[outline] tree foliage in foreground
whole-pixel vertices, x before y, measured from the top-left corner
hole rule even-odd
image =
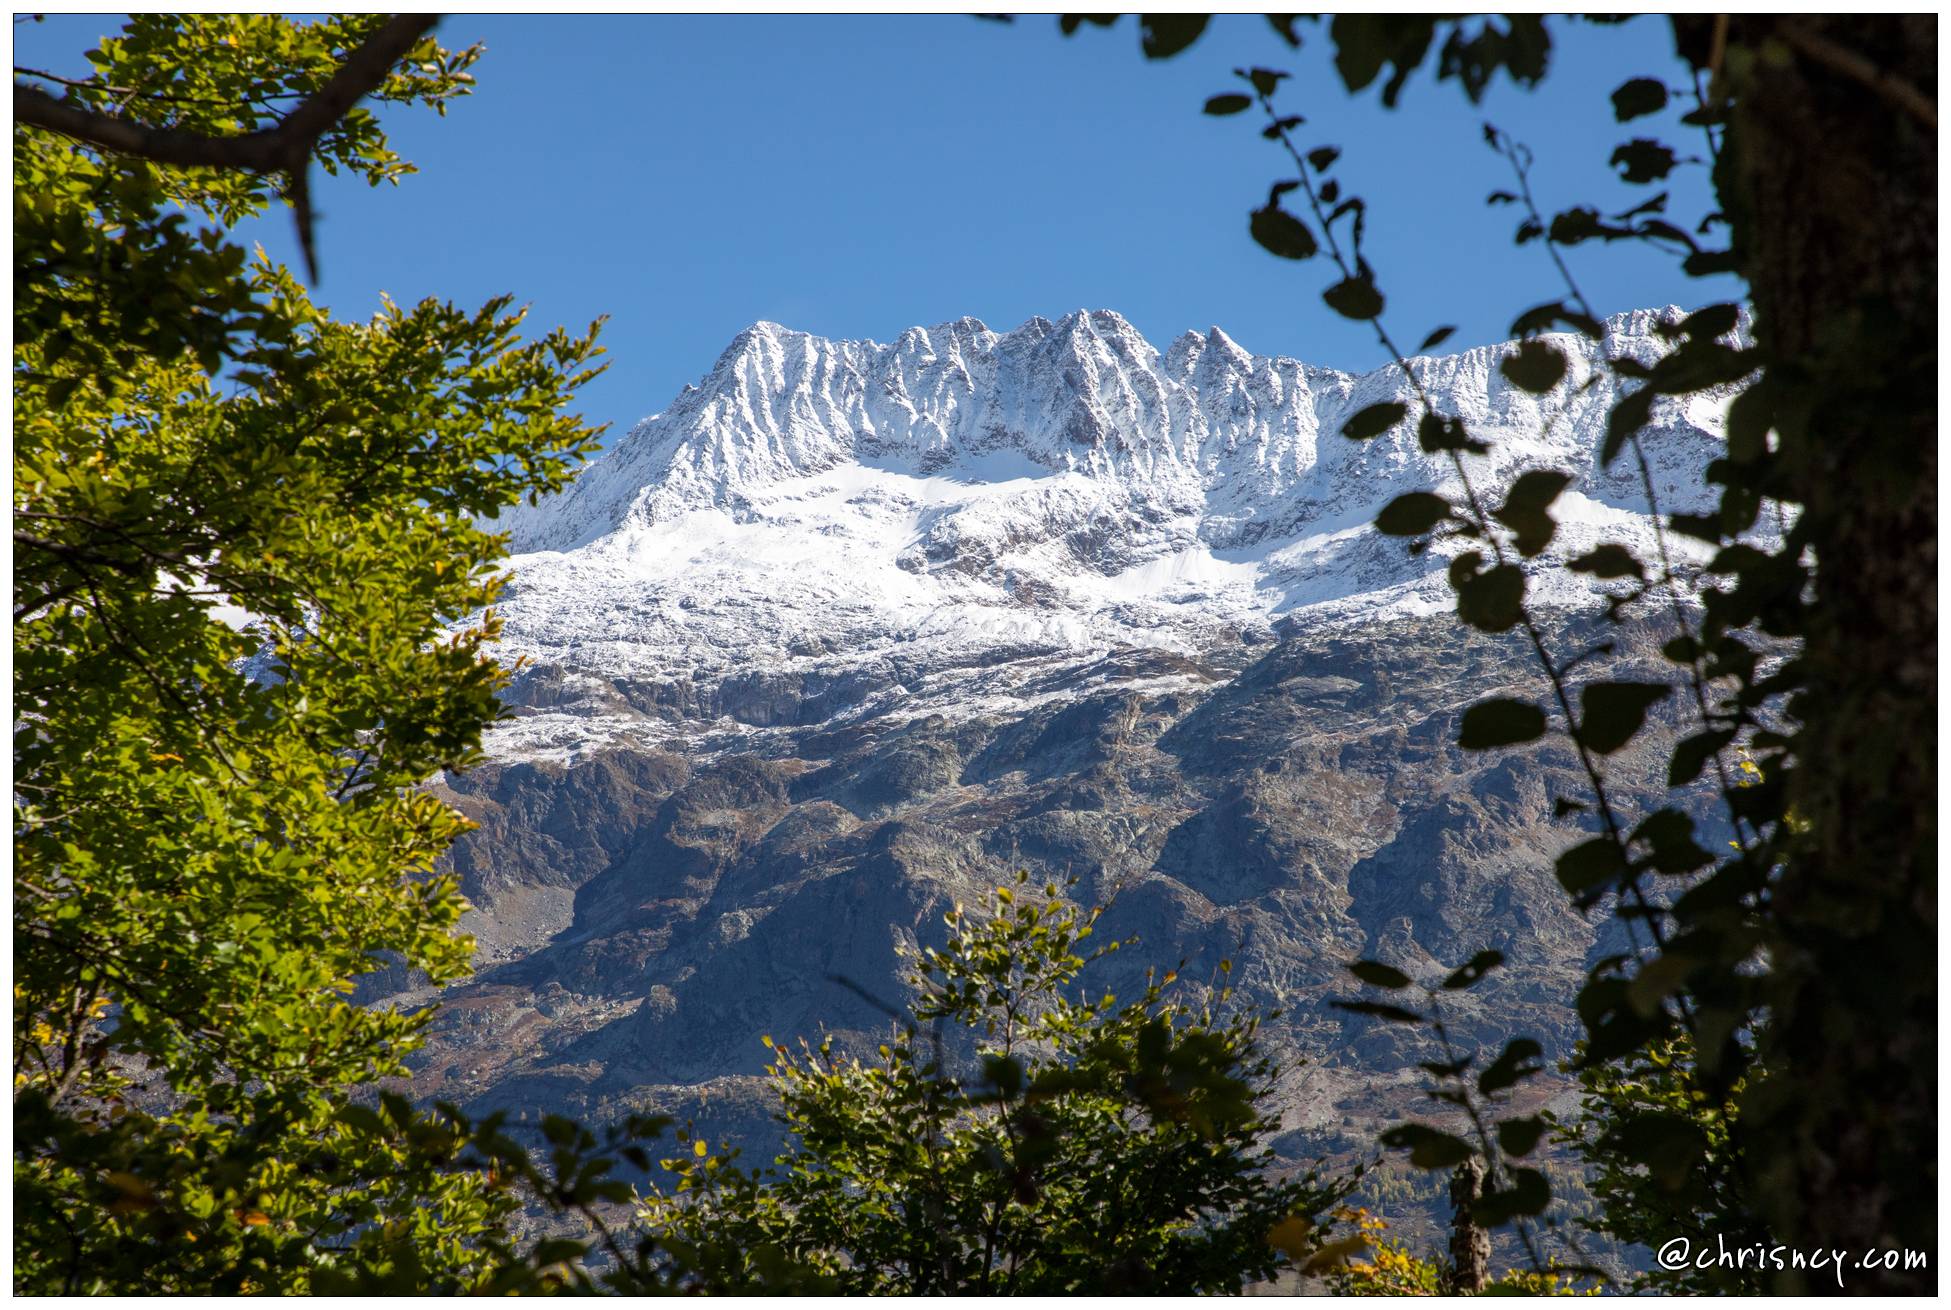
[[[1279,1125],[1263,1108],[1275,1069],[1257,1049],[1257,1017],[1219,1018],[1172,996],[1176,975],[1155,976],[1136,999],[1091,994],[1084,970],[1121,943],[1090,947],[1097,910],[1087,915],[1022,874],[995,893],[985,914],[949,911],[950,941],[915,958],[913,1001],[900,1032],[870,1061],[840,1056],[829,1046],[776,1049],[770,1073],[790,1141],[771,1179],[705,1150],[665,1163],[679,1172],[676,1187],[653,1198],[644,1216],[648,1232],[691,1267],[680,1283],[719,1291],[763,1287],[786,1269],[842,1294],[1232,1293],[1320,1250],[1328,1215],[1352,1183],[1271,1177],[1265,1140]]]
[[[431,301],[350,324],[330,319],[283,269],[249,259],[223,226],[275,204],[288,177],[163,164],[15,126],[14,577],[15,719],[14,998],[16,1287],[22,1291],[306,1291],[329,1279],[386,1274],[413,1288],[463,1283],[482,1260],[476,1240],[514,1205],[483,1173],[447,1169],[457,1132],[391,1102],[379,1112],[349,1105],[348,1090],[399,1073],[427,1016],[352,1005],[350,981],[385,953],[441,982],[467,969],[458,889],[432,866],[466,821],[415,785],[473,760],[503,677],[483,648],[494,635],[492,574],[501,546],[475,520],[562,484],[596,434],[560,411],[589,372],[594,341],[557,332],[526,343],[505,300],[471,311]],[[280,17],[141,16],[90,56],[97,73],[63,103],[157,130],[241,135],[293,113],[382,29],[383,15],[298,24]],[[441,108],[467,90],[470,58],[423,39],[375,82],[376,100]],[[315,163],[384,183],[409,170],[362,107],[336,119],[315,143]]]
[[[1555,871],[1573,905],[1617,920],[1632,946],[1595,961],[1579,996],[1582,1069],[1631,1079],[1653,1059],[1684,1061],[1680,1081],[1712,1112],[1663,1122],[1615,1099],[1637,1131],[1608,1131],[1593,1144],[1616,1174],[1609,1212],[1636,1239],[1709,1197],[1730,1241],[1758,1231],[1793,1249],[1936,1252],[1936,772],[1937,133],[1935,17],[1699,16],[1672,19],[1675,48],[1692,84],[1628,76],[1609,95],[1625,139],[1607,155],[1626,194],[1546,214],[1531,188],[1537,158],[1505,129],[1483,125],[1502,174],[1485,200],[1514,214],[1516,245],[1536,249],[1547,298],[1514,316],[1502,380],[1537,397],[1546,422],[1608,374],[1617,386],[1598,461],[1637,478],[1657,527],[1652,552],[1612,541],[1567,562],[1597,585],[1611,622],[1657,633],[1670,667],[1651,680],[1593,680],[1579,670],[1593,651],[1559,649],[1528,592],[1568,475],[1541,467],[1494,486],[1484,434],[1433,403],[1387,321],[1386,277],[1363,249],[1372,214],[1338,145],[1306,142],[1282,70],[1248,67],[1204,108],[1217,117],[1246,113],[1284,160],[1247,231],[1270,255],[1323,268],[1322,304],[1368,327],[1398,370],[1405,395],[1354,415],[1343,435],[1361,441],[1410,424],[1422,449],[1449,462],[1446,486],[1397,498],[1375,523],[1420,551],[1443,545],[1460,622],[1528,647],[1539,675],[1536,699],[1494,698],[1462,715],[1460,748],[1501,749],[1561,733],[1587,775],[1583,794],[1558,798],[1559,817],[1576,821]],[[1532,87],[1552,73],[1554,24],[1539,16],[1448,17],[1342,14],[1314,29],[1287,15],[1271,23],[1289,50],[1322,31],[1343,87],[1391,106],[1418,71],[1458,84],[1473,107],[1499,76]],[[1430,1168],[1482,1157],[1495,1215],[1525,1241],[1551,1199],[1541,1173],[1522,1164],[1541,1130],[1534,1116],[1498,1117],[1495,1097],[1540,1069],[1538,1043],[1518,1037],[1498,1055],[1445,1049],[1427,1064],[1444,1122],[1399,1124],[1384,1140]],[[1715,303],[1663,324],[1659,359],[1621,358],[1577,283],[1573,250],[1624,243],[1664,251],[1690,276],[1739,275],[1747,304]],[[1730,396],[1725,454],[1703,470],[1717,502],[1705,515],[1663,509],[1647,452],[1675,407]],[[1668,769],[1669,803],[1643,814],[1621,803],[1611,758],[1661,714],[1683,727]],[[1174,56],[1204,33],[1203,15],[1149,15],[1138,26],[1146,57]],[[1902,1261],[1854,1270],[1850,1289],[1916,1293],[1936,1286],[1928,1267]],[[1376,999],[1353,1004],[1375,1020],[1421,1025],[1443,1047],[1439,987],[1418,1010]],[[1692,167],[1709,170],[1714,209],[1678,214],[1669,180]],[[1580,333],[1599,345],[1600,369],[1578,376],[1555,335]],[[1357,962],[1357,978],[1389,992],[1413,981],[1381,961]],[[1745,1273],[1743,1286],[1797,1290],[1800,1274]],[[1704,808],[1733,838],[1724,850],[1695,825]],[[1429,351],[1454,329],[1436,326],[1416,350]],[[1066,16],[1064,31],[1114,18]]]
[[[1328,1187],[1280,1200],[1235,1168],[1257,1150],[1250,1031],[1187,1022],[1160,993],[1124,1009],[1082,1003],[961,1079],[918,1028],[876,1064],[834,1065],[804,1050],[777,1065],[801,1146],[769,1189],[706,1150],[637,1234],[617,1236],[603,1215],[632,1192],[609,1174],[643,1147],[552,1119],[535,1150],[502,1128],[346,1091],[399,1071],[423,1019],[348,1005],[346,981],[386,952],[440,980],[465,968],[455,888],[430,870],[462,821],[412,786],[472,759],[500,677],[482,653],[493,621],[448,636],[493,598],[480,515],[559,485],[594,434],[559,414],[595,349],[587,337],[523,343],[505,306],[388,308],[367,324],[333,323],[281,269],[252,265],[221,227],[287,198],[309,234],[304,178],[311,164],[389,182],[406,170],[344,81],[369,66],[374,99],[441,106],[465,91],[471,52],[442,52],[419,20],[138,17],[55,106],[15,93],[16,1280],[19,1291],[479,1290],[860,1285],[1221,1287],[1267,1266],[1266,1240],[1305,1251]],[[1406,423],[1457,478],[1385,509],[1382,531],[1462,547],[1449,568],[1462,623],[1529,643],[1541,694],[1471,707],[1458,745],[1494,750],[1563,732],[1591,785],[1560,808],[1596,826],[1557,860],[1566,895],[1643,935],[1633,950],[1598,960],[1577,1002],[1588,1033],[1580,1058],[1611,1121],[1594,1126],[1611,1227],[1730,1218],[1799,1247],[1934,1249],[1935,919],[1935,21],[1720,15],[1673,23],[1692,88],[1635,76],[1611,93],[1622,124],[1684,101],[1719,207],[1676,223],[1661,182],[1695,160],[1638,127],[1609,157],[1636,203],[1539,210],[1523,144],[1489,127],[1520,244],[1541,249],[1563,286],[1515,318],[1505,380],[1559,406],[1582,389],[1553,333],[1601,334],[1565,257],[1577,245],[1651,242],[1695,273],[1743,276],[1754,317],[1717,304],[1669,325],[1662,359],[1605,361],[1627,388],[1610,415],[1600,457],[1641,474],[1662,407],[1737,386],[1713,514],[1662,514],[1655,559],[1609,543],[1570,564],[1606,587],[1614,620],[1666,625],[1667,680],[1585,682],[1581,652],[1554,651],[1527,600],[1527,567],[1551,542],[1562,473],[1530,469],[1504,489],[1480,482],[1481,435],[1431,405],[1386,325],[1383,279],[1362,250],[1368,207],[1276,96],[1285,73],[1251,68],[1207,112],[1263,111],[1263,133],[1292,163],[1247,227],[1273,256],[1332,265],[1322,303],[1374,329],[1410,394],[1363,411],[1345,434],[1362,441]],[[1492,1058],[1452,1050],[1426,1064],[1445,1122],[1399,1124],[1384,1141],[1431,1169],[1481,1156],[1490,1180],[1478,1217],[1526,1228],[1551,1200],[1541,1172],[1521,1164],[1547,1126],[1508,1095],[1542,1067],[1537,1043],[1518,1037]],[[1342,15],[1326,27],[1343,85],[1391,104],[1425,64],[1475,100],[1498,74],[1528,86],[1549,74],[1552,30],[1544,21]],[[1607,789],[1608,758],[1675,706],[1689,726],[1671,761],[1672,806],[1628,814]],[[998,976],[968,964],[959,941],[925,978],[926,1015],[972,1034]],[[612,1264],[594,1278],[574,1238],[516,1250],[508,1221],[523,1200],[585,1218]],[[1498,965],[1485,954],[1424,990],[1425,1003],[1352,1002],[1373,1019],[1439,1028],[1441,996]],[[1128,1150],[1168,1171],[1185,1192],[1129,1212],[1128,1172],[1100,1168]],[[1153,15],[1140,24],[1145,55],[1172,56],[1199,38],[1203,18]],[[1704,785],[1735,835],[1731,855],[1698,841],[1689,806]],[[1933,1285],[1913,1264],[1863,1272],[1850,1286],[1909,1292]],[[208,167],[260,134],[276,140],[276,167]],[[1358,962],[1359,980],[1393,994],[1415,981],[1381,961]]]

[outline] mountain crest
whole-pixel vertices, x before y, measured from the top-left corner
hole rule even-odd
[[[502,605],[508,647],[535,663],[612,687],[646,677],[684,682],[683,703],[706,707],[756,677],[813,678],[819,705],[893,704],[952,709],[960,680],[1039,660],[1092,660],[1135,647],[1187,654],[1210,646],[1216,632],[1263,632],[1384,612],[1429,613],[1452,605],[1443,574],[1454,540],[1414,556],[1369,527],[1379,507],[1408,490],[1455,488],[1451,463],[1421,450],[1412,422],[1363,443],[1339,435],[1351,415],[1373,403],[1414,399],[1397,368],[1356,375],[1246,351],[1217,328],[1183,334],[1162,354],[1116,313],[1081,310],[998,334],[971,317],[903,332],[890,343],[830,340],[764,322],[741,331],[703,380],[617,442],[560,495],[505,517],[517,554]],[[1552,551],[1531,564],[1540,603],[1590,603],[1584,581],[1546,564],[1605,538],[1650,549],[1652,528],[1636,468],[1601,468],[1595,456],[1617,388],[1603,354],[1658,357],[1660,310],[1614,317],[1603,340],[1554,335],[1571,366],[1556,393],[1533,397],[1501,376],[1506,344],[1411,361],[1423,391],[1492,447],[1473,471],[1482,487],[1500,486],[1525,468],[1556,467],[1574,478],[1554,509],[1562,525]],[[1665,510],[1705,509],[1702,469],[1721,450],[1722,405],[1700,398],[1657,406],[1647,443]]]

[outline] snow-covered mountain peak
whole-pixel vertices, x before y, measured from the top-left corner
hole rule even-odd
[[[507,643],[540,665],[597,677],[723,679],[766,668],[831,679],[844,670],[915,702],[913,682],[932,671],[1042,659],[1090,659],[1130,645],[1194,652],[1217,631],[1264,630],[1275,616],[1346,616],[1377,608],[1447,606],[1439,551],[1414,558],[1367,526],[1378,508],[1400,492],[1454,483],[1454,467],[1421,451],[1410,422],[1365,443],[1339,433],[1357,409],[1412,393],[1393,366],[1359,376],[1247,351],[1217,327],[1180,335],[1163,354],[1116,312],[1081,309],[998,333],[972,317],[903,331],[890,342],[829,340],[765,321],[740,332],[701,382],[621,438],[560,495],[505,516],[517,556],[506,601]],[[1554,335],[1571,362],[1567,381],[1545,398],[1519,391],[1496,368],[1508,344],[1411,361],[1418,380],[1442,411],[1463,417],[1494,452],[1478,460],[1481,485],[1492,488],[1525,467],[1561,467],[1577,479],[1559,506],[1567,549],[1648,533],[1637,475],[1595,468],[1595,452],[1617,381],[1598,365],[1603,352],[1650,361],[1661,347],[1653,326],[1671,311],[1638,311],[1611,319],[1603,342]],[[1720,439],[1720,408],[1699,401],[1656,411],[1656,477],[1679,510]]]

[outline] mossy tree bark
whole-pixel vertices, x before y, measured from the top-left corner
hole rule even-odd
[[[1799,738],[1787,796],[1797,835],[1774,890],[1766,1079],[1746,1123],[1770,1176],[1755,1179],[1780,1241],[1806,1249],[1934,1248],[1936,1055],[1935,784],[1937,357],[1936,16],[1733,19],[1716,37],[1713,17],[1676,22],[1683,51],[1704,65],[1717,58],[1735,107],[1717,177],[1774,387],[1783,497],[1798,503],[1815,567],[1813,602],[1804,613],[1806,681],[1793,703]],[[1851,1272],[1850,1291],[1925,1291],[1936,1285],[1930,1270]]]

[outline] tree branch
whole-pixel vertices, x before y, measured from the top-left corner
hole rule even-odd
[[[1787,20],[1778,26],[1776,34],[1799,53],[1834,72],[1859,83],[1918,120],[1933,133],[1937,131],[1936,103],[1909,82],[1881,68],[1861,54],[1834,43],[1802,23]]]
[[[413,48],[436,23],[438,15],[395,15],[348,57],[326,85],[296,106],[275,128],[232,137],[216,137],[182,129],[156,128],[63,102],[33,87],[14,84],[15,121],[62,135],[109,152],[133,156],[165,165],[287,173],[287,196],[296,210],[300,240],[311,280],[318,280],[306,175],[310,156],[320,137],[361,99],[382,85],[397,61]]]

